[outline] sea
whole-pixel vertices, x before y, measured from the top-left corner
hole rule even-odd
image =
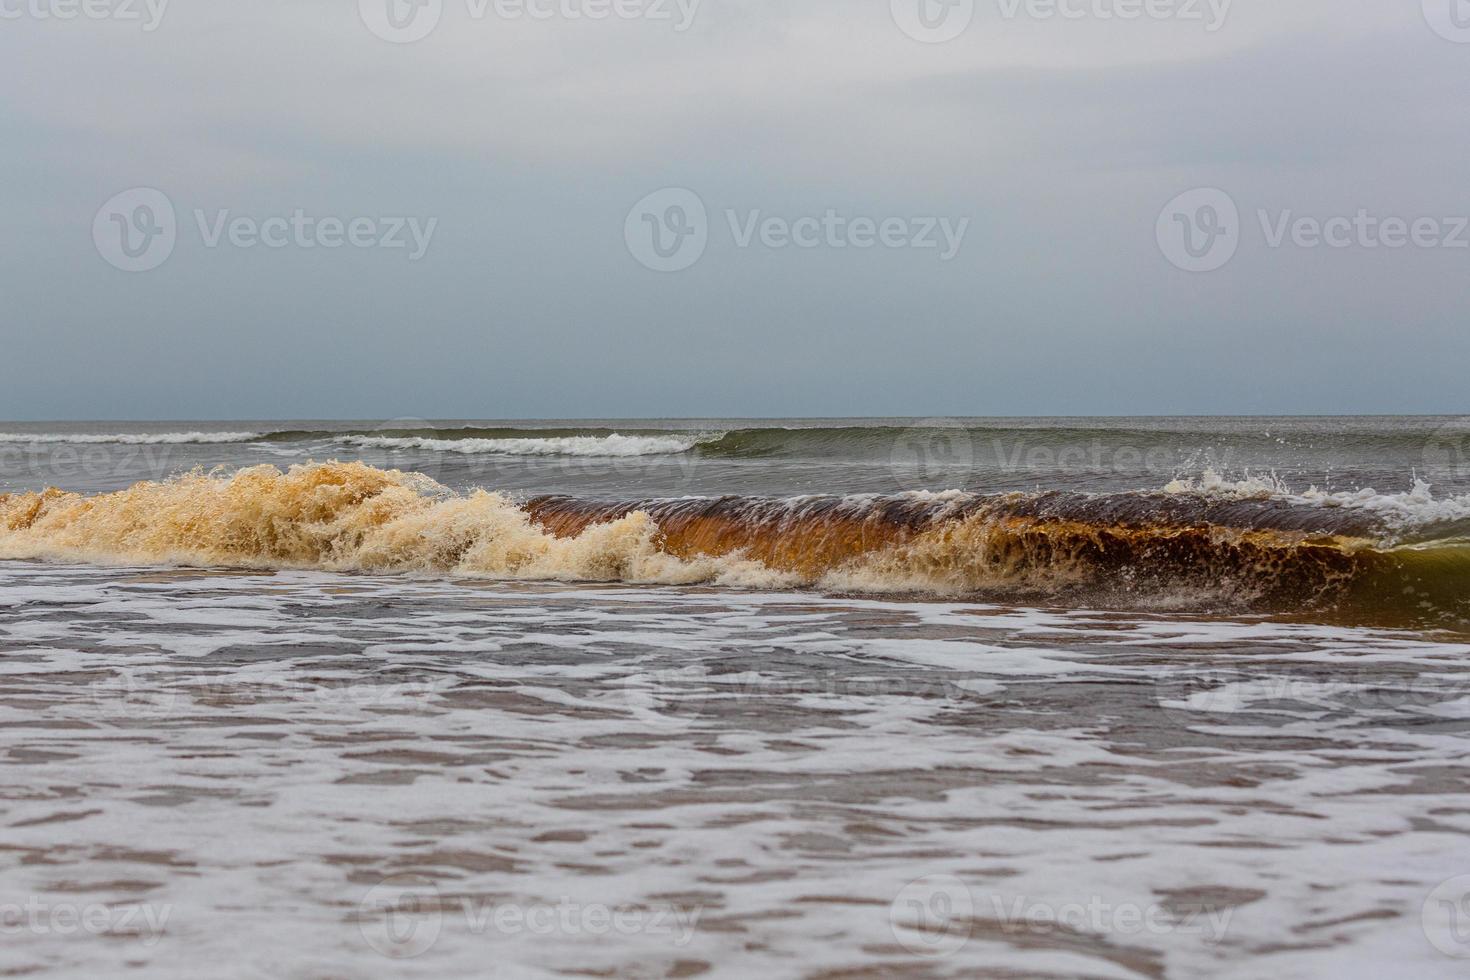
[[[325,978],[370,976],[943,978],[1462,977],[1470,962],[1470,417],[1062,418],[0,422],[0,934],[0,975]]]

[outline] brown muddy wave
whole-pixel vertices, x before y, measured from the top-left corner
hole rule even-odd
[[[1470,621],[1470,544],[1461,536],[1397,544],[1390,528],[1370,510],[1267,496],[1244,498],[1195,491],[1098,495],[1052,492],[979,495],[957,492],[886,497],[716,498],[614,502],[548,496],[522,501],[482,490],[458,495],[419,475],[336,462],[296,466],[285,472],[266,465],[227,474],[199,472],[89,498],[57,490],[0,496],[0,558],[439,574],[531,580],[713,585],[1056,601],[1128,608],[1293,612],[1356,622],[1460,627]]]

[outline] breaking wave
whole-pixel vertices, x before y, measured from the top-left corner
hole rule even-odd
[[[734,497],[618,502],[547,496],[524,501],[481,490],[460,495],[424,477],[354,463],[298,465],[284,472],[268,465],[226,474],[193,473],[91,498],[58,490],[0,496],[0,558],[428,573],[517,579],[743,586],[1069,601],[1121,607],[1282,612],[1389,625],[1463,626],[1470,621],[1470,543],[1448,503],[1426,495],[1308,500],[1262,488],[1173,486],[1166,492],[1093,495],[1061,492],[781,498]]]
[[[0,433],[0,443],[25,445],[60,444],[113,444],[136,445],[167,444],[225,444],[257,441],[266,438],[266,434],[247,432],[192,432],[132,434],[128,433],[97,434],[43,433]]]
[[[350,435],[341,438],[340,442],[358,447],[388,449],[412,449],[469,454],[520,456],[559,456],[616,458],[682,454],[694,448],[702,440],[698,435],[630,436],[613,433],[601,436],[569,436],[544,438],[481,438],[445,439],[419,436],[415,437],[367,436]]]

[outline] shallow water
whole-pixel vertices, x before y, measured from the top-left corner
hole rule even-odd
[[[4,727],[1,971],[97,977],[136,967],[150,976],[869,976],[1463,976],[1470,868],[1470,647],[1450,636],[1282,622],[710,589],[444,581],[387,576],[88,567],[0,562],[0,722]]]

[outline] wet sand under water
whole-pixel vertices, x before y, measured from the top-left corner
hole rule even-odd
[[[135,968],[149,976],[887,976],[942,977],[1463,976],[1470,946],[1453,928],[1454,879],[1470,873],[1470,647],[1457,638],[1254,619],[1231,620],[686,588],[462,582],[297,571],[224,573],[0,562],[0,818],[0,973],[99,976]]]

